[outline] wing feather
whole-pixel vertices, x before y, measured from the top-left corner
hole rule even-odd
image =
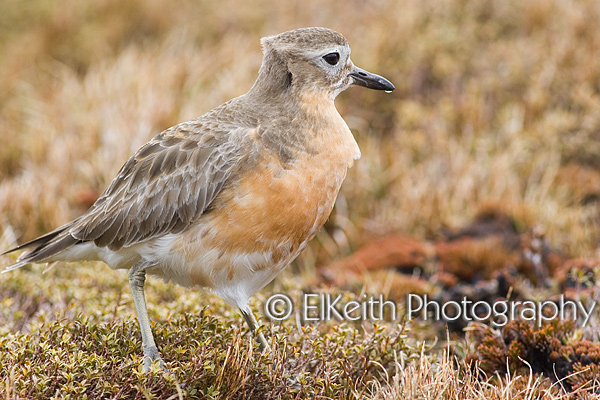
[[[203,135],[194,135],[186,123],[164,132],[142,147],[125,164],[105,192],[91,208],[70,227],[69,234],[78,241],[93,241],[96,245],[114,250],[164,234],[181,232],[200,217],[231,178],[233,172],[245,158],[243,139],[249,136],[243,134],[248,128],[238,128],[233,131],[225,131],[220,134],[213,132]]]
[[[43,262],[83,242],[92,241],[99,246],[115,250],[165,234],[181,232],[199,219],[208,209],[225,186],[234,184],[237,171],[251,169],[257,160],[256,144],[249,134],[249,130],[256,130],[259,124],[258,119],[250,113],[240,113],[238,103],[243,100],[242,96],[225,103],[197,119],[177,125],[165,131],[140,148],[122,167],[117,176],[102,195],[84,215],[41,237],[7,251],[8,252],[29,248],[9,270],[34,262]]]

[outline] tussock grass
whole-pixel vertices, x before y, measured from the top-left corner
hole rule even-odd
[[[476,372],[458,365],[445,353],[439,361],[433,363],[426,357],[422,357],[419,362],[399,366],[391,384],[377,388],[377,395],[372,399],[405,399],[409,400],[442,398],[471,400],[480,399],[502,400],[515,399],[521,400],[548,399],[563,400],[579,398],[583,399],[594,398],[584,390],[577,390],[567,394],[562,391],[559,383],[552,384],[547,378],[536,376],[530,372],[522,375],[513,375],[509,374],[499,377],[480,378]]]
[[[171,3],[154,0],[57,2],[5,0],[0,7],[0,249],[28,240],[81,214],[94,196],[104,189],[130,154],[147,140],[172,124],[195,117],[250,88],[261,61],[259,37],[302,26],[326,26],[342,32],[351,42],[355,64],[391,79],[398,89],[390,96],[355,88],[341,94],[336,103],[355,134],[364,155],[349,173],[330,222],[290,268],[258,297],[289,289],[311,291],[315,268],[339,259],[375,236],[399,232],[430,240],[438,237],[442,228],[463,226],[487,203],[504,204],[506,212],[525,216],[527,226],[539,226],[555,250],[569,256],[594,257],[598,250],[599,230],[600,34],[596,28],[600,13],[598,1],[486,0],[331,2],[305,1],[240,3],[236,1]],[[434,349],[422,352],[401,327],[391,325],[380,331],[353,325],[328,324],[299,328],[292,320],[280,327],[268,325],[274,346],[274,361],[256,353],[241,324],[241,318],[213,296],[150,281],[148,297],[157,337],[172,368],[172,376],[139,375],[140,351],[132,305],[124,276],[97,263],[82,265],[59,265],[42,275],[40,266],[0,276],[0,390],[6,399],[50,397],[195,398],[473,398],[568,398],[534,376],[503,376],[493,381],[481,380]],[[408,335],[435,341],[428,330],[416,326]],[[400,338],[388,348],[380,345],[391,337]],[[12,256],[0,256],[0,264],[13,262]]]

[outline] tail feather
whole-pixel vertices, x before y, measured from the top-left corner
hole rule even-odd
[[[25,261],[20,261],[5,268],[4,270],[0,271],[0,273],[6,273],[17,269],[26,265],[30,263],[31,262]]]
[[[38,246],[46,244],[66,229],[66,226],[64,226],[46,234],[35,239],[15,247],[8,250],[0,254],[0,255],[4,255],[16,251],[31,247]]]
[[[32,250],[24,253],[18,258],[16,263],[7,267],[2,273],[14,270],[31,263],[40,262],[44,262],[51,257],[65,250],[82,241],[74,238],[68,231],[71,226],[71,222],[51,232],[33,240],[6,251],[1,254],[5,254],[24,249],[33,247]]]
[[[74,238],[69,232],[65,232],[48,242],[40,245],[29,252],[22,255],[18,260],[19,262],[23,261],[34,262],[44,262],[51,257],[65,250],[82,241]]]

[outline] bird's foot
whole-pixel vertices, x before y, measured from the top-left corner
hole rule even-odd
[[[255,340],[258,342],[259,346],[259,350],[263,353],[269,353],[271,349],[269,344],[262,333],[260,332],[255,335]]]
[[[143,363],[145,373],[149,373],[152,366],[154,362],[158,362],[159,367],[164,373],[168,373],[164,362],[160,356],[157,348],[154,346],[150,347],[144,348],[144,365]]]

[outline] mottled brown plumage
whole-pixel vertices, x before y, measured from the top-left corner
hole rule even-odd
[[[210,288],[230,304],[238,306],[253,330],[257,327],[247,304],[250,296],[270,282],[311,240],[329,216],[348,167],[361,155],[355,140],[333,104],[336,95],[353,84],[390,91],[394,87],[385,79],[356,68],[350,60],[348,43],[339,33],[323,28],[304,28],[261,39],[265,56],[257,80],[248,93],[227,102],[198,118],[167,129],[142,147],[126,162],[105,192],[84,215],[48,234],[11,250],[29,248],[9,270],[34,262],[100,259],[113,268],[128,268],[142,334],[146,364],[160,358],[150,330],[143,294],[143,286],[146,272],[185,286]]]

